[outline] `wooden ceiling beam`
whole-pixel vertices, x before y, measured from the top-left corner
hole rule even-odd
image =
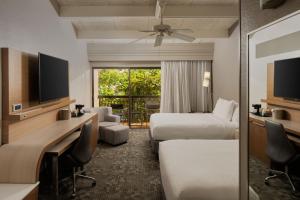
[[[61,17],[74,19],[80,20],[86,18],[111,17],[160,17],[160,12],[161,6],[157,5],[153,6],[61,6],[59,9],[59,14]],[[197,6],[198,5],[189,6],[167,5],[164,10],[164,17],[167,18],[238,18],[238,6],[211,5],[207,5]]]
[[[155,7],[151,6],[64,6],[60,7],[60,15],[61,17],[80,18],[86,18],[93,17],[91,18],[100,17],[143,17],[154,16],[155,11]]]
[[[76,33],[78,39],[129,39],[136,39],[147,35],[147,34],[136,31],[129,31],[115,30],[111,31],[103,30],[77,30]],[[228,30],[226,29],[217,29],[215,30],[195,30],[192,34],[188,34],[192,36],[193,36],[197,38],[223,38],[228,37]],[[150,36],[148,39],[151,38]]]
[[[233,23],[231,27],[229,27],[228,32],[229,38],[231,36],[235,29],[239,26],[240,22],[238,19],[234,24]]]

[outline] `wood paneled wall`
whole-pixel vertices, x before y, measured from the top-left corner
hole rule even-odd
[[[274,96],[274,65],[273,63],[269,63],[267,67],[267,96],[266,103],[268,104],[269,108],[283,108],[286,112],[286,114],[285,119],[293,121],[300,122],[300,102],[298,101],[288,100],[283,98],[277,97]]]
[[[6,106],[4,106],[7,110],[6,114],[12,112],[12,105],[20,102],[23,106],[23,110],[39,104],[38,97],[38,56],[36,55],[30,54],[7,48],[3,48],[2,51],[2,58],[3,62],[2,67],[3,88],[3,92],[6,96],[5,97],[4,102],[9,104]]]
[[[57,117],[59,109],[68,106],[69,98],[61,99],[50,103],[42,104],[39,103],[38,82],[38,55],[34,55],[9,48],[1,48],[2,64],[2,144],[10,143],[19,139],[28,133],[46,126],[57,121]],[[13,104],[22,104],[23,108],[21,111],[13,112]],[[53,109],[49,109],[51,105]]]

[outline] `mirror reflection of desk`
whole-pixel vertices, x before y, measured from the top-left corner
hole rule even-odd
[[[298,122],[291,121],[287,120],[275,120],[271,118],[273,117],[263,117],[252,114],[249,114],[249,148],[250,154],[267,165],[269,165],[269,159],[266,153],[267,141],[267,135],[265,125],[265,121],[268,120],[274,121],[283,124],[284,127],[286,131],[288,138],[297,145],[300,146],[300,123]]]

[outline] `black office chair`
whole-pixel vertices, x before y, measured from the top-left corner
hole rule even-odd
[[[82,128],[80,136],[77,143],[74,146],[71,150],[66,156],[66,161],[72,166],[73,170],[72,177],[73,175],[73,191],[72,196],[75,197],[76,195],[76,178],[79,177],[87,179],[92,180],[92,186],[96,185],[96,179],[85,175],[85,171],[83,170],[83,166],[89,162],[91,160],[97,144],[97,135],[93,134],[92,127],[92,123],[90,122],[85,124]]]
[[[290,177],[289,171],[289,167],[294,165],[300,158],[294,146],[290,141],[287,136],[284,128],[282,124],[269,121],[265,122],[267,133],[267,154],[271,160],[271,165],[269,173],[270,176],[265,178],[265,184],[269,185],[269,180],[281,176],[286,176],[292,188],[293,192],[297,192],[293,182]]]

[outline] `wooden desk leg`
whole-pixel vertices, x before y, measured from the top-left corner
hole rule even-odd
[[[52,182],[54,193],[55,199],[59,199],[59,188],[58,173],[58,156],[52,156]]]

